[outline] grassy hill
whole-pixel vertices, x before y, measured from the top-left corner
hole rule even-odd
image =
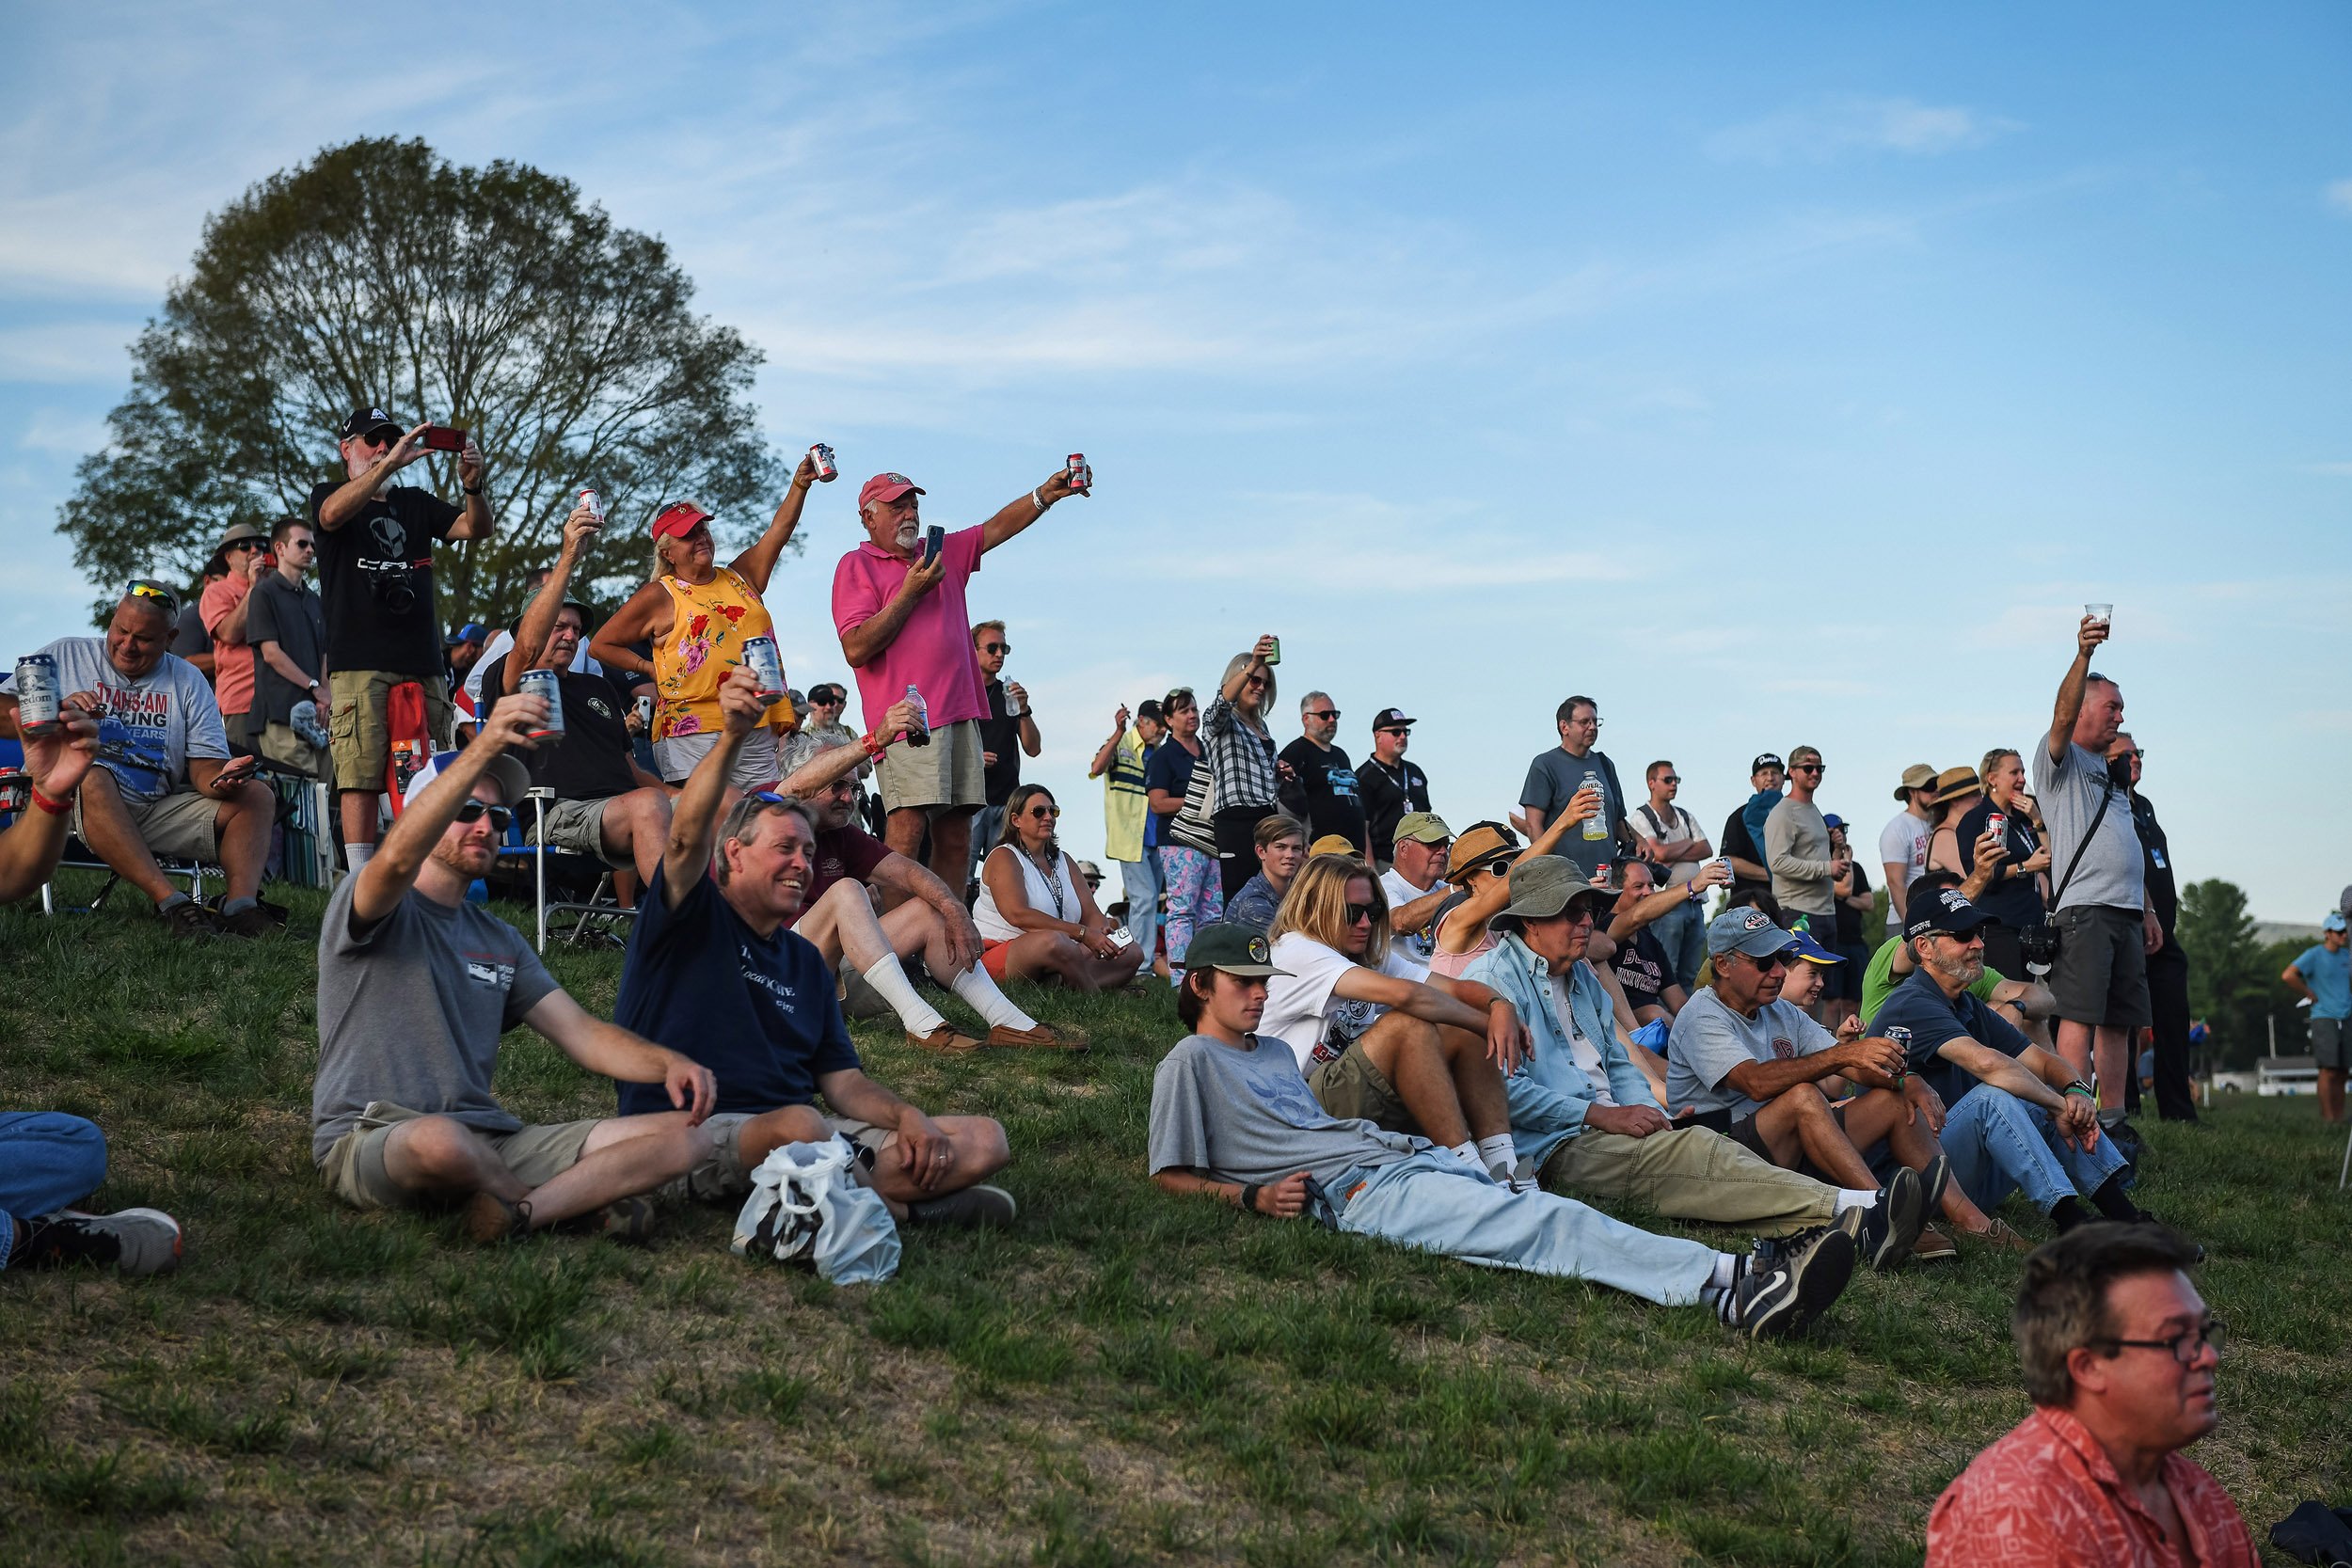
[[[1391,1562],[1915,1563],[1929,1505],[1971,1454],[2024,1414],[2006,1327],[2016,1260],[1971,1250],[1956,1267],[1862,1278],[1809,1339],[1762,1348],[1731,1342],[1707,1318],[1583,1287],[1498,1274],[1158,1194],[1142,1173],[1151,1069],[1177,1031],[1170,1000],[1023,994],[1025,1006],[1092,1033],[1092,1054],[934,1060],[861,1028],[871,1070],[931,1109],[996,1115],[1010,1130],[1022,1224],[1008,1235],[910,1235],[898,1279],[847,1291],[727,1255],[728,1212],[673,1212],[650,1253],[577,1238],[478,1251],[444,1217],[352,1214],[329,1201],[308,1158],[316,896],[280,940],[195,946],[165,940],[142,905],[84,917],[0,911],[0,1048],[8,1107],[67,1109],[106,1127],[115,1163],[101,1206],[160,1205],[187,1227],[183,1271],[145,1282],[76,1273],[0,1275],[0,1536],[8,1560],[39,1563],[429,1564]],[[2344,1422],[2351,1404],[2352,1203],[2333,1190],[2342,1142],[2317,1128],[2311,1104],[2233,1099],[2198,1132],[2151,1124],[2143,1201],[2209,1246],[2199,1285],[2234,1334],[2223,1370],[2223,1427],[2197,1449],[2262,1531],[2303,1497],[2352,1500]],[[502,1053],[500,1092],[528,1120],[609,1112],[612,1090],[520,1033]],[[561,952],[550,962],[586,1005],[610,1016],[619,955]],[[2013,1202],[2005,1217],[2036,1237],[2043,1222]]]

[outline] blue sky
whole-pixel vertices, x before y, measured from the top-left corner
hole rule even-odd
[[[1710,828],[1738,801],[1754,752],[1821,746],[1827,805],[1876,830],[1905,763],[1955,764],[2039,734],[2084,599],[2118,605],[2111,655],[2185,877],[2231,876],[2265,918],[2312,920],[2352,876],[2352,710],[2344,660],[2352,583],[2352,12],[2326,5],[1838,9],[1349,6],[402,8],[397,23],[281,6],[16,6],[0,72],[0,529],[16,562],[0,625],[22,649],[75,627],[90,596],[53,524],[127,378],[126,346],[197,245],[204,216],[267,174],[356,135],[419,135],[455,160],[521,159],[569,177],[626,224],[663,235],[700,287],[700,305],[767,349],[757,401],[779,451],[831,440],[850,476],[897,467],[925,483],[935,521],[976,521],[1083,449],[1099,486],[991,560],[972,603],[1007,620],[1076,851],[1100,852],[1100,796],[1082,774],[1115,704],[1214,676],[1261,629],[1284,636],[1285,737],[1309,682],[1333,692],[1359,759],[1373,712],[1395,702],[1422,720],[1414,750],[1455,825],[1507,807],[1562,695],[1595,694],[1622,768],[1670,754]],[[857,537],[847,484],[821,491],[771,598],[795,684],[840,673],[824,602],[833,560]]]

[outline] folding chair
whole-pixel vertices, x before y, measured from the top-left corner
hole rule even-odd
[[[537,950],[544,954],[550,927],[550,916],[569,913],[576,916],[566,941],[576,945],[593,921],[609,930],[621,920],[633,920],[636,912],[608,898],[612,874],[600,860],[547,847],[544,816],[556,800],[553,790],[541,786],[527,792],[532,829],[527,838],[521,832],[521,815],[510,828],[508,845],[501,850],[500,861],[511,865],[528,858],[532,865]],[[559,898],[551,902],[548,897],[549,871],[553,871],[561,890],[586,885],[591,889],[586,900]]]
[[[29,809],[30,777],[23,770],[24,751],[19,741],[0,738],[0,827],[9,826],[24,810]],[[76,836],[69,836],[59,862],[59,868],[104,872],[107,879],[87,906],[64,906],[71,912],[95,912],[121,879],[119,875]],[[168,879],[187,879],[189,898],[200,905],[204,902],[203,879],[215,868],[193,860],[174,861],[158,857],[158,864]],[[44,882],[40,893],[44,916],[54,916],[60,907],[52,882]]]

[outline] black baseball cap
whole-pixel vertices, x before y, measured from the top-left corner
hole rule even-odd
[[[1184,959],[1185,967],[1192,970],[1212,969],[1245,977],[1268,977],[1289,974],[1272,965],[1266,938],[1258,930],[1236,923],[1219,921],[1196,929]]]
[[[1954,887],[1937,886],[1923,879],[1911,885],[1906,900],[1905,940],[1911,940],[1933,932],[1965,937],[1985,926],[1996,923],[1994,917],[1978,909]]]
[[[396,437],[405,433],[405,428],[379,406],[364,406],[355,410],[343,423],[339,434],[344,439],[373,435],[378,431],[389,429]]]
[[[1776,754],[1768,752],[1757,755],[1751,764],[1751,775],[1769,768],[1787,771],[1786,766],[1782,758]]]
[[[1375,732],[1385,728],[1403,726],[1409,727],[1418,721],[1407,716],[1399,708],[1391,706],[1381,709],[1372,721],[1371,728]]]
[[[1139,721],[1148,719],[1156,722],[1165,722],[1164,715],[1161,703],[1157,699],[1146,698],[1138,705],[1135,712],[1135,718]]]

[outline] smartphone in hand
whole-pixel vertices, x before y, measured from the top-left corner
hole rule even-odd
[[[928,569],[938,562],[943,548],[946,532],[944,526],[932,525],[927,531],[922,563]]]
[[[468,432],[460,427],[428,425],[423,432],[421,443],[425,450],[455,453],[463,451]]]

